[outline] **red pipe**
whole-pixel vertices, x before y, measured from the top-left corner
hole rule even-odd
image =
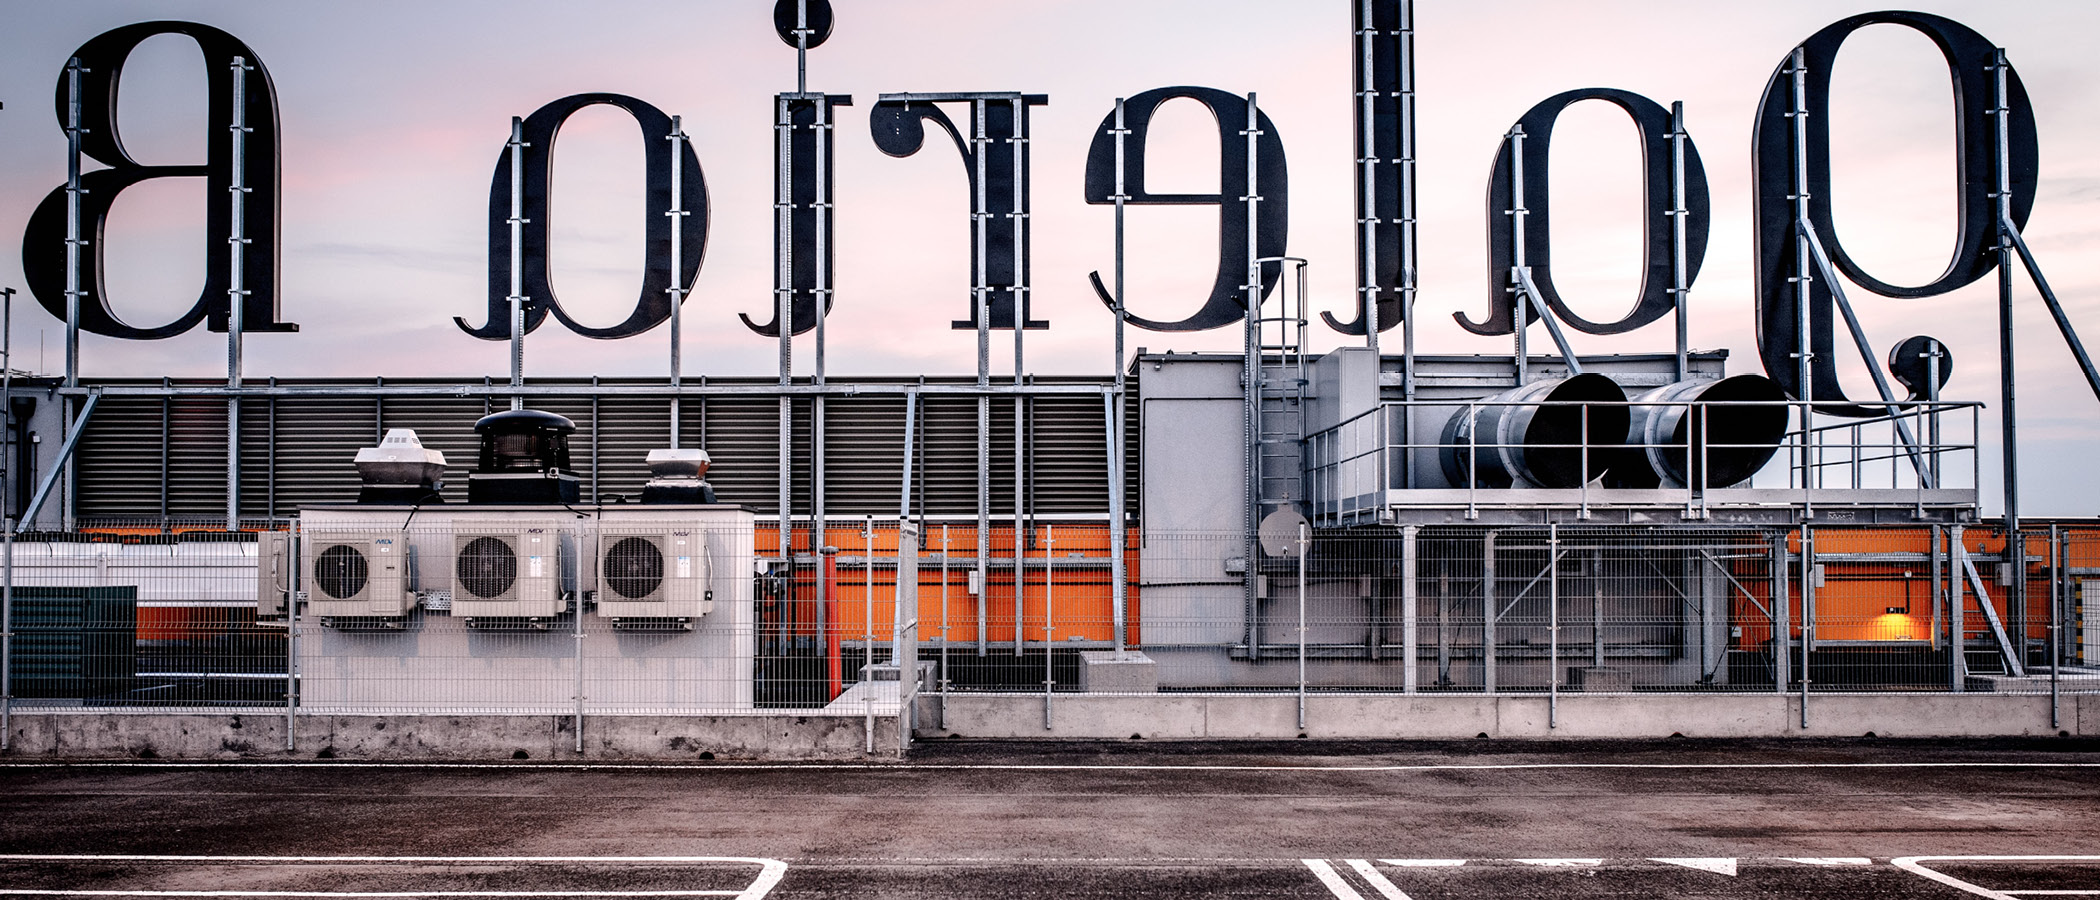
[[[822,556],[823,602],[825,609],[824,624],[830,697],[835,699],[843,693],[842,651],[840,638],[841,628],[839,610],[837,568],[837,547],[825,546],[820,551]]]

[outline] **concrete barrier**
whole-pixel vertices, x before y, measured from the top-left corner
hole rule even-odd
[[[866,720],[857,716],[746,715],[726,716],[585,716],[582,751],[578,751],[572,716],[323,715],[298,716],[291,748],[287,750],[283,715],[181,715],[17,711],[12,715],[9,758],[241,760],[342,759],[417,761],[462,760],[575,761],[745,759],[844,760],[896,758],[897,718],[877,717],[871,758]]]
[[[1145,740],[1322,739],[1351,740],[1580,739],[1854,737],[1916,738],[2070,735],[2100,737],[2100,694],[2064,695],[2055,725],[2047,695],[1962,694],[1812,695],[1804,727],[1799,695],[1723,694],[1562,695],[1555,710],[1544,696],[1313,694],[1301,729],[1294,694],[1056,694],[1046,706],[1043,694],[962,693],[919,697],[914,730],[917,739]],[[14,758],[279,760],[327,758],[381,760],[679,761],[713,759],[851,760],[895,759],[898,719],[877,716],[871,755],[866,720],[860,716],[760,715],[710,716],[586,716],[580,753],[570,716],[302,715],[288,751],[282,714],[177,715],[18,710],[13,716],[9,755]]]
[[[1599,739],[1686,737],[1833,737],[1875,735],[1882,737],[1958,737],[2072,735],[2100,736],[2100,695],[2063,696],[2060,721],[2052,726],[2049,696],[1988,694],[1814,695],[1804,727],[1799,695],[1727,694],[1562,695],[1556,713],[1545,696],[1498,696],[1311,694],[1307,699],[1304,728],[1299,728],[1295,694],[1057,695],[1046,719],[1042,694],[971,694],[948,694],[944,716],[920,713],[919,736],[1012,739],[1195,739],[1276,738],[1433,740],[1474,738]],[[921,701],[931,708],[944,700],[930,695]]]

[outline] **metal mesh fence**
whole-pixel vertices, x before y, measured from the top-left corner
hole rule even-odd
[[[309,516],[291,531],[166,533],[165,525],[21,536],[12,545],[6,669],[10,709],[164,712],[274,709],[309,714],[702,714],[895,715],[912,691],[1063,693],[1328,691],[1503,694],[1713,692],[2088,692],[2100,689],[2100,525],[2040,524],[2012,543],[2000,527],[1815,525],[1383,526],[1309,532],[1302,555],[1271,555],[1239,533],[1129,531],[1118,592],[1112,531],[1102,522],[1028,523],[925,520],[907,540],[894,519],[776,525],[733,509],[693,514],[607,507],[491,516],[486,510],[391,510]]]

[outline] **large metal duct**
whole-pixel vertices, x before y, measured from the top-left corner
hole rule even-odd
[[[1741,375],[1714,381],[1682,381],[1648,391],[1634,398],[1625,447],[1612,466],[1607,483],[1614,487],[1645,488],[1728,487],[1749,479],[1772,458],[1785,436],[1789,419],[1788,407],[1776,402],[1788,399],[1777,383],[1762,375]]]
[[[1458,409],[1443,428],[1441,462],[1446,475],[1454,486],[1570,488],[1582,485],[1587,451],[1587,473],[1593,478],[1603,473],[1616,456],[1627,432],[1628,410],[1623,404],[1627,397],[1617,383],[1600,374],[1587,373],[1560,380],[1536,382],[1481,400],[1482,405]]]

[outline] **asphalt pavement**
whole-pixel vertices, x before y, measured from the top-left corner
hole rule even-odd
[[[69,762],[0,758],[0,897],[572,897],[917,898],[1265,897],[1355,900],[1540,897],[2100,897],[2100,742],[2058,739],[1984,742],[1845,741],[1393,744],[932,743],[903,763],[471,764]]]

